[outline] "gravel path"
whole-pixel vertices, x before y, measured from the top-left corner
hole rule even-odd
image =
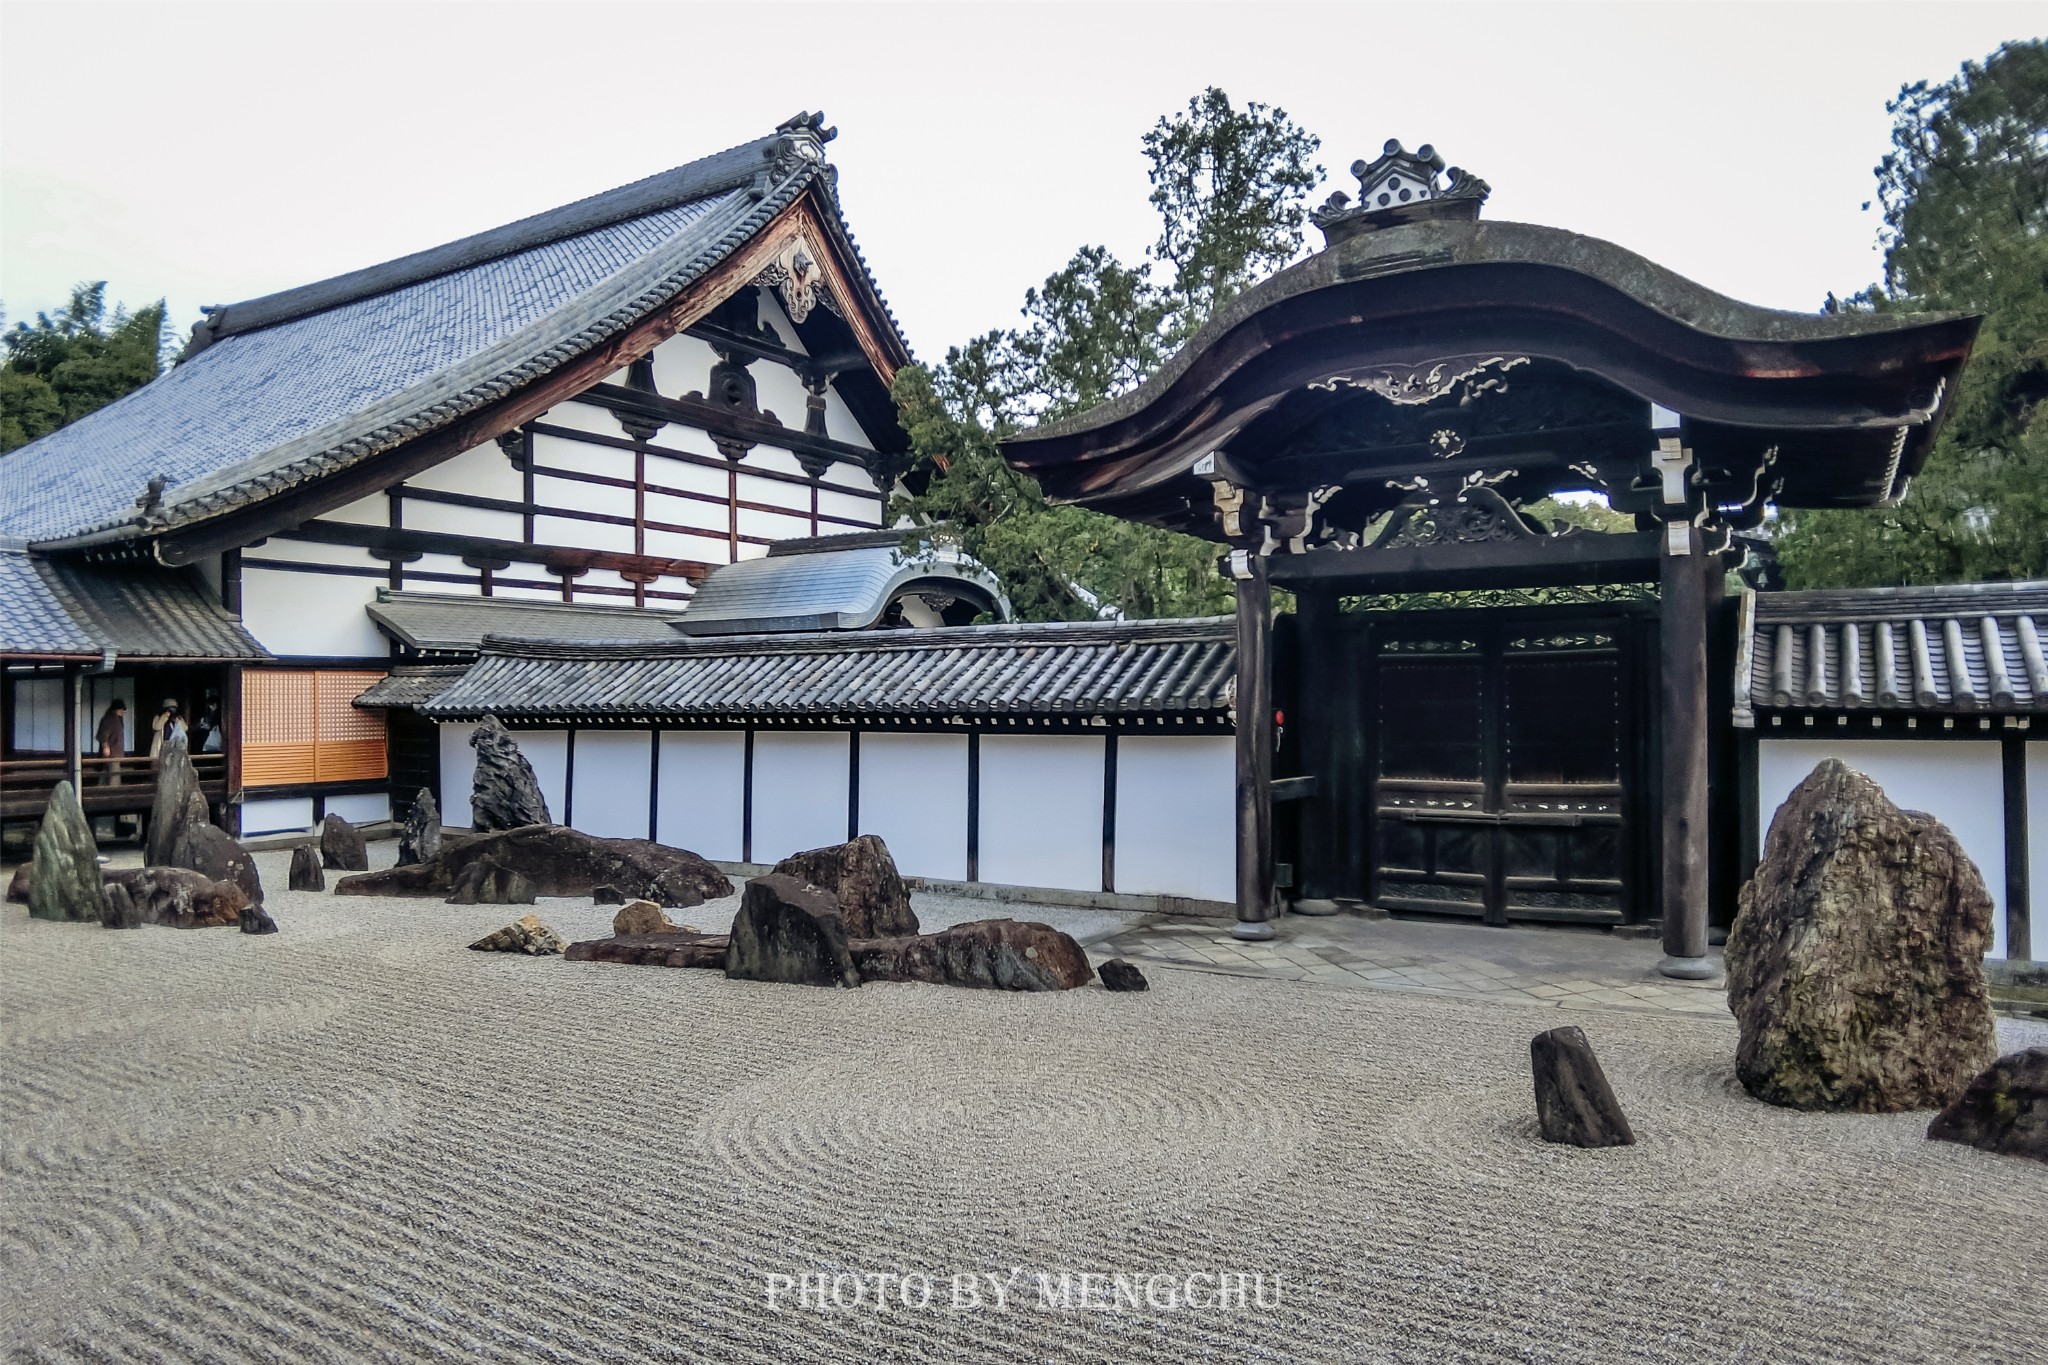
[[[1733,1083],[1727,1023],[1619,1013],[1582,1015],[1640,1135],[1638,1147],[1589,1154],[1535,1138],[1526,1043],[1556,1012],[1158,969],[1150,994],[1025,996],[890,984],[846,992],[729,982],[717,974],[469,953],[461,946],[511,918],[506,909],[277,893],[278,937],[149,928],[125,933],[0,916],[0,1307],[13,1352],[33,1359],[604,1361],[1261,1361],[2040,1362],[2048,1167],[1923,1140],[1925,1116],[1807,1117],[1751,1102]],[[929,1307],[864,1285],[861,1306],[799,1306],[800,1275],[933,1275]],[[1111,1287],[1047,1308],[1038,1273],[1138,1275],[1166,1307],[1132,1307]],[[950,1276],[1013,1270],[1005,1300],[955,1308]],[[550,900],[538,912],[570,938],[602,932],[608,910]],[[1218,1304],[1216,1272],[1264,1275],[1244,1303]],[[285,856],[261,855],[266,884],[283,886]]]

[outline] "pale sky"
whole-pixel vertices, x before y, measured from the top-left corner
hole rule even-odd
[[[1139,137],[1207,84],[1281,107],[1323,140],[1324,187],[1356,190],[1345,168],[1392,137],[1427,143],[1494,186],[1487,217],[1548,224],[1612,240],[1738,299],[1805,312],[1878,276],[1873,168],[1888,146],[1886,100],[1907,80],[1941,81],[2006,40],[2048,31],[2048,6],[1986,3],[1428,4],[512,4],[494,3],[46,4],[0,2],[0,292],[10,324],[62,303],[73,280],[108,278],[110,296],[136,305],[166,294],[181,334],[199,309],[324,278],[510,221],[760,136],[798,109],[822,109],[842,134],[830,148],[850,224],[920,358],[1016,317],[1022,294],[1089,242],[1136,260],[1156,234]]]

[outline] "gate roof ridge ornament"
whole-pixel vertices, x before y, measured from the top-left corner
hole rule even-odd
[[[1491,189],[1487,182],[1457,167],[1447,167],[1443,158],[1429,143],[1410,154],[1397,139],[1388,139],[1378,159],[1355,161],[1350,169],[1359,182],[1359,198],[1355,207],[1347,194],[1339,189],[1313,215],[1314,224],[1325,234],[1326,245],[1334,245],[1367,232],[1427,220],[1476,220]]]

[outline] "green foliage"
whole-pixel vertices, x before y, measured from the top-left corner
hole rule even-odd
[[[1023,327],[989,332],[949,351],[938,368],[912,367],[898,376],[895,393],[924,492],[897,500],[891,510],[920,527],[937,525],[1002,579],[1020,620],[1086,619],[1112,612],[1133,618],[1209,615],[1230,610],[1233,589],[1215,570],[1220,547],[1200,539],[1048,502],[1034,480],[1004,464],[996,443],[1030,423],[1082,412],[1138,385],[1221,303],[1301,250],[1306,195],[1323,173],[1312,162],[1318,141],[1292,124],[1284,111],[1253,103],[1240,110],[1212,87],[1142,140],[1163,232],[1146,265],[1127,266],[1104,246],[1083,246],[1062,269],[1025,295]]]
[[[114,401],[158,376],[167,339],[165,303],[161,300],[132,314],[118,306],[109,317],[104,299],[106,281],[76,285],[68,306],[51,314],[38,313],[35,325],[18,324],[1,338],[7,358],[0,366],[0,453],[19,447]]]
[[[1968,63],[1948,83],[1908,85],[1887,107],[1893,118],[1893,149],[1876,170],[1885,224],[1886,278],[1845,305],[1875,311],[1967,310],[1986,318],[1948,421],[1925,468],[1899,506],[1887,509],[1790,511],[1781,518],[1775,544],[1790,587],[1817,587],[1956,582],[2048,576],[2048,316],[2048,43],[2035,41],[2007,43],[1982,64]]]

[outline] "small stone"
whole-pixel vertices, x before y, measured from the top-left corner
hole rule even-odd
[[[627,897],[615,886],[607,883],[595,885],[592,891],[593,903],[597,905],[622,905],[626,903]]]
[[[1033,991],[1068,990],[1084,985],[1095,976],[1085,952],[1071,936],[1042,923],[1000,919],[957,924],[935,934],[854,941],[851,947],[855,967],[863,981],[907,981],[975,988]]]
[[[323,867],[344,871],[359,872],[368,870],[369,864],[366,844],[361,832],[337,814],[328,813],[321,824],[320,845]]]
[[[532,825],[548,825],[553,823],[533,769],[508,731],[495,716],[486,714],[469,739],[476,754],[471,805],[474,829],[479,832],[512,829]]]
[[[2048,1047],[2033,1047],[2001,1057],[1971,1082],[1962,1095],[1935,1117],[1928,1129],[1928,1138],[1966,1144],[1991,1153],[2020,1156],[2048,1163]]]
[[[319,853],[315,845],[309,842],[296,846],[293,851],[288,877],[289,890],[317,892],[325,891],[325,880]]]
[[[469,945],[473,951],[518,952],[530,955],[548,955],[561,953],[565,946],[564,941],[534,915],[529,914]]]
[[[239,923],[242,934],[259,935],[278,933],[278,927],[272,918],[261,905],[250,905],[242,908]]]
[[[26,902],[33,877],[33,864],[31,860],[18,865],[10,879],[5,896],[6,902],[17,903]]]
[[[127,888],[119,883],[108,883],[105,887],[108,904],[106,915],[102,920],[103,927],[119,929],[137,928],[143,924],[142,916]]]
[[[1548,1142],[1591,1148],[1632,1145],[1636,1139],[1581,1027],[1565,1026],[1536,1035],[1530,1042],[1536,1104],[1543,1138]]]
[[[143,849],[144,864],[148,866],[172,866],[172,853],[190,815],[192,797],[199,796],[203,807],[199,778],[191,762],[185,741],[178,739],[164,744],[156,761],[156,789]],[[209,822],[209,817],[201,815],[202,824]]]
[[[1096,969],[1100,980],[1105,989],[1114,992],[1141,992],[1149,989],[1149,983],[1137,966],[1121,959],[1111,959],[1104,962]]]
[[[649,900],[635,900],[625,905],[613,918],[613,935],[641,935],[674,932],[678,928],[662,911],[661,907]]]
[[[910,897],[883,839],[865,834],[847,842],[795,854],[776,864],[772,871],[833,894],[840,908],[840,915],[850,937],[860,939],[912,935],[919,933],[919,922],[910,905]]]
[[[442,827],[440,813],[430,790],[422,788],[417,793],[400,830],[397,865],[404,866],[428,863],[438,856],[442,843]]]
[[[787,876],[772,873],[747,882],[729,937],[726,971],[729,978],[797,984],[856,987],[862,984],[849,952],[847,935],[833,895]]]
[[[108,910],[95,839],[71,782],[61,779],[53,790],[34,840],[33,871],[27,893],[28,911],[35,918],[104,923]]]

